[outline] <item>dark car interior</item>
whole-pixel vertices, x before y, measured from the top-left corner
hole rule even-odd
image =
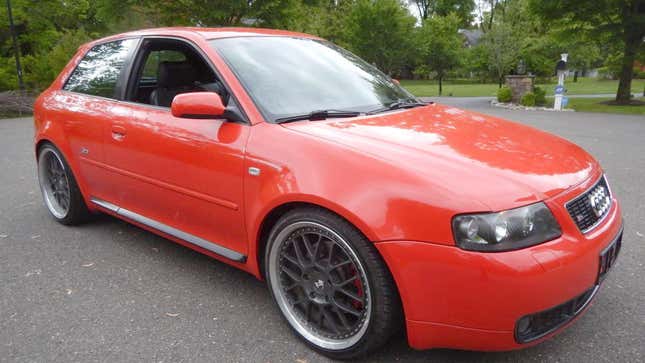
[[[127,99],[139,103],[165,107],[170,107],[175,96],[182,93],[206,91],[218,93],[226,106],[229,96],[224,86],[200,54],[189,45],[181,41],[172,39],[146,39],[135,62],[133,79]]]

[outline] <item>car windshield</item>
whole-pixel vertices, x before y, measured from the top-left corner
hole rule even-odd
[[[415,101],[413,96],[376,68],[349,52],[329,42],[304,38],[280,37],[237,37],[212,40],[211,45],[224,59],[268,120],[273,121],[323,110],[367,112],[385,107],[395,102]]]

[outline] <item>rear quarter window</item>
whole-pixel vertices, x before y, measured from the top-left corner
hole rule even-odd
[[[69,91],[109,98],[115,98],[115,92],[117,81],[130,52],[137,45],[137,39],[125,39],[123,40],[100,44],[95,46],[89,50],[79,63],[68,79],[63,89]]]

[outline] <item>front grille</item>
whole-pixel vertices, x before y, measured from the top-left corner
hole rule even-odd
[[[591,188],[581,195],[566,203],[566,209],[580,230],[585,233],[594,228],[609,212],[612,203],[610,191],[604,175],[603,175],[597,183]]]
[[[578,315],[592,299],[598,288],[598,284],[575,298],[553,308],[537,313],[525,316],[517,321],[515,331],[515,338],[518,343],[527,343],[545,336],[554,331],[568,322]]]

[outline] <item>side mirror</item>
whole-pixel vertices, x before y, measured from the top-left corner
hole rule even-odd
[[[197,119],[220,118],[225,113],[226,109],[219,94],[212,92],[192,92],[175,95],[171,105],[171,112],[173,116],[183,118]]]

